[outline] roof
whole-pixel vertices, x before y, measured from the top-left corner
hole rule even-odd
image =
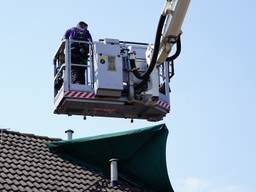
[[[100,172],[70,160],[65,159],[50,151],[47,145],[48,142],[59,141],[61,139],[56,139],[38,136],[30,134],[26,134],[0,129],[0,191],[3,192],[23,192],[27,191],[40,192],[78,192],[91,191],[95,192],[99,191],[124,192],[147,192],[143,188],[136,187],[121,180],[118,186],[112,187],[110,185],[110,180]]]
[[[128,182],[142,187],[143,188],[153,189],[155,191],[173,191],[172,187],[169,180],[166,164],[166,142],[168,134],[168,130],[164,123],[155,126],[129,131],[112,134],[102,135],[66,141],[57,141],[49,143],[49,147],[61,156],[83,164],[92,168],[99,170],[106,175],[109,175],[109,160],[114,158],[118,160],[118,169],[119,177]]]

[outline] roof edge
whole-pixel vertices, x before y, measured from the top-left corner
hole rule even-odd
[[[30,133],[23,133],[16,131],[12,131],[8,128],[0,128],[0,134],[5,133],[19,135],[23,136],[32,137],[44,140],[49,140],[49,142],[54,142],[56,141],[59,142],[63,140],[60,138],[51,138],[47,136],[42,136]]]
[[[85,137],[76,139],[69,140],[65,140],[57,141],[58,145],[62,143],[64,144],[71,143],[76,143],[88,141],[94,141],[111,138],[116,137],[118,137],[126,135],[132,135],[144,132],[158,131],[164,129],[168,130],[165,124],[163,122],[162,124],[150,126],[149,127],[134,129],[135,130],[131,130],[120,132],[110,133],[106,134],[102,134],[94,136]],[[48,147],[53,147],[55,146],[55,142],[49,142],[48,145]]]

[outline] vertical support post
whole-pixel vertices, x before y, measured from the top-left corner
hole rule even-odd
[[[70,90],[71,76],[71,56],[70,41],[67,39],[65,42],[65,64],[66,68],[65,69],[64,84],[64,89],[65,91],[69,91]]]
[[[90,72],[91,80],[90,78],[91,83],[91,87],[94,92],[94,49],[93,44],[94,46],[93,42],[89,42],[89,49],[90,47],[89,51],[90,49],[89,55],[90,53],[89,57],[90,55]]]
[[[130,65],[128,65],[128,78],[129,92],[129,99],[130,101],[134,100],[134,81],[131,70]]]
[[[56,96],[58,91],[56,90],[55,85],[55,79],[57,72],[56,62],[55,60],[53,64],[54,68],[54,99],[55,97]]]
[[[169,67],[169,63],[168,62],[164,62],[164,76],[165,80],[164,78],[165,84],[165,91],[166,89],[165,94],[169,101],[169,94],[170,96],[169,89],[169,73],[170,75]]]

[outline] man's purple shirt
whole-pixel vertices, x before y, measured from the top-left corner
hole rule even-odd
[[[80,29],[76,27],[72,27],[74,28],[69,29],[65,32],[64,39],[82,40],[87,41],[91,41],[92,43],[92,38],[90,32],[86,29],[83,31]],[[78,39],[79,32],[82,33],[82,39]]]

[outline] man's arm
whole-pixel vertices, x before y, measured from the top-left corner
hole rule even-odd
[[[62,39],[69,39],[73,30],[73,27],[72,29],[68,29],[65,33]]]
[[[92,37],[89,31],[87,33],[88,37],[86,38],[91,42],[93,42]]]

